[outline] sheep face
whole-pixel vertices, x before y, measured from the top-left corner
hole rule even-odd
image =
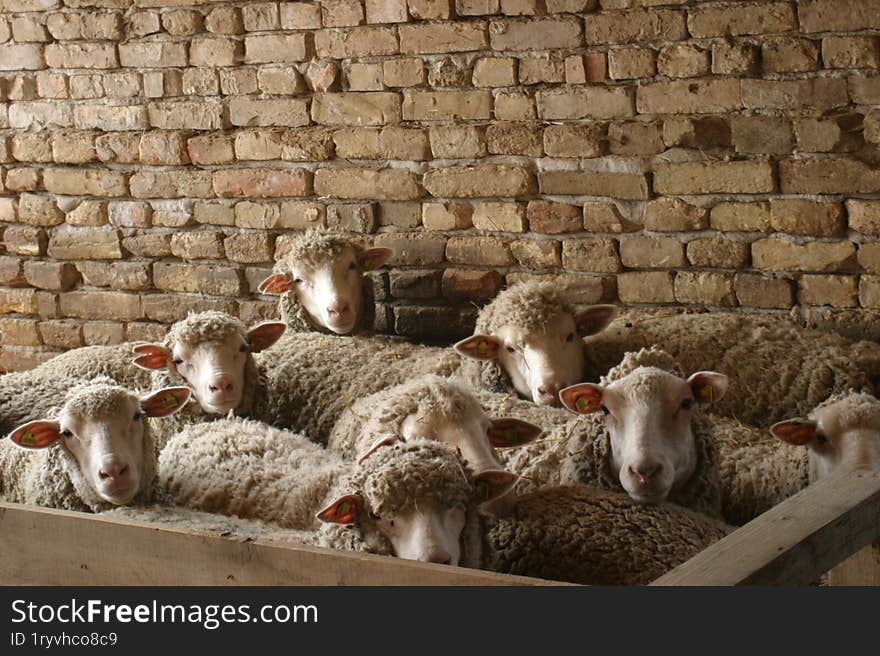
[[[143,368],[153,370],[168,369],[178,374],[192,387],[194,396],[204,411],[213,414],[226,414],[240,405],[244,390],[246,367],[252,352],[257,352],[273,345],[285,330],[285,324],[278,322],[264,322],[249,330],[244,338],[239,330],[229,330],[221,338],[191,341],[180,339],[173,340],[171,347],[155,344],[140,345],[134,349],[139,355],[133,362]]]
[[[582,384],[564,389],[560,394],[563,405],[574,413],[583,414],[600,411],[605,414],[605,425],[610,437],[611,465],[625,491],[638,503],[657,503],[664,501],[672,490],[681,486],[693,475],[696,465],[696,446],[690,423],[696,405],[721,399],[728,386],[727,376],[712,372],[698,372],[686,380],[655,367],[639,367],[629,374],[605,387],[594,384]]]
[[[347,246],[323,258],[316,257],[288,263],[290,272],[282,274],[274,274],[262,282],[258,291],[277,294],[293,292],[314,323],[338,334],[349,334],[356,328],[363,312],[363,302],[364,272],[381,267],[393,253],[390,249],[377,248],[360,251],[353,246]]]
[[[166,416],[175,412],[187,402],[191,391],[184,387],[164,388],[142,397],[119,387],[102,385],[88,388],[72,396],[64,405],[57,419],[32,421],[16,429],[10,436],[13,443],[24,449],[37,450],[55,446],[66,450],[73,457],[82,478],[102,500],[115,505],[122,505],[131,501],[141,488],[146,466],[146,458],[156,456],[145,452],[145,416]]]
[[[776,437],[789,444],[806,446],[808,450],[810,482],[826,478],[836,471],[848,471],[862,468],[880,470],[880,401],[868,394],[853,394],[841,400],[820,407],[813,411],[810,419],[796,419],[780,422],[771,426],[771,431]]]
[[[490,335],[475,335],[456,344],[454,349],[462,355],[480,360],[497,360],[518,393],[538,404],[559,406],[559,391],[582,379],[585,360],[583,336],[601,331],[612,319],[616,310],[611,306],[595,306],[575,315],[562,312],[553,314],[544,321],[518,325],[511,323],[500,326]]]

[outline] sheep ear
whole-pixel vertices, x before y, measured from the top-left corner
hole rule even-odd
[[[358,457],[357,462],[359,464],[366,460],[371,455],[381,447],[392,444],[397,441],[403,439],[398,435],[389,433],[380,436]]]
[[[58,422],[46,420],[38,420],[29,422],[17,428],[8,436],[12,443],[23,449],[32,450],[37,450],[46,448],[55,445],[61,437],[60,426]]]
[[[501,345],[500,341],[496,338],[488,335],[476,334],[459,342],[454,345],[454,350],[461,355],[479,360],[493,360],[497,358],[499,349]]]
[[[709,371],[702,371],[693,374],[687,380],[693,392],[695,398],[697,402],[702,404],[715,402],[721,399],[727,391],[729,384],[729,380],[726,375]]]
[[[771,426],[770,431],[777,438],[789,444],[799,446],[805,445],[812,441],[817,436],[817,424],[815,421],[803,419],[794,419],[779,422]]]
[[[148,416],[155,417],[163,417],[173,414],[182,408],[190,398],[191,392],[190,388],[186,387],[166,387],[150,393],[140,399],[141,407],[142,411]]]
[[[145,344],[136,346],[133,350],[139,356],[133,360],[133,364],[139,368],[151,371],[167,369],[172,357],[172,353],[170,349],[158,344]]]
[[[541,435],[543,431],[540,427],[525,421],[514,418],[498,418],[490,420],[490,425],[487,432],[489,440],[493,447],[512,447],[521,446],[531,442]]]
[[[361,268],[365,271],[371,271],[381,267],[394,255],[393,249],[380,247],[378,248],[370,248],[359,254],[358,259]]]
[[[519,476],[511,472],[504,470],[486,470],[474,476],[475,500],[478,504],[487,502],[500,496],[511,490],[519,479]]]
[[[259,324],[250,329],[247,334],[248,341],[252,352],[259,352],[268,348],[277,342],[286,330],[287,326],[284,322],[267,321]]]
[[[574,413],[579,414],[588,414],[600,410],[603,404],[604,388],[599,385],[591,383],[582,383],[562,389],[559,393],[560,400],[565,408]]]
[[[260,283],[257,289],[258,293],[263,294],[268,294],[279,295],[287,292],[293,289],[293,282],[289,274],[276,273],[269,276]]]
[[[359,513],[363,510],[364,502],[361,496],[357,495],[346,495],[341,497],[319,512],[316,516],[319,520],[327,523],[350,524],[354,522],[357,518]]]
[[[618,312],[618,307],[611,305],[594,305],[575,314],[575,321],[578,332],[581,336],[586,336],[598,333],[605,329],[615,317]]]

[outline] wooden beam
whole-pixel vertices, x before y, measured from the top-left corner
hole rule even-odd
[[[553,585],[557,583],[543,580],[350,552],[231,537],[149,523],[16,504],[0,503],[0,584],[9,585],[482,585]]]
[[[880,472],[863,470],[834,476],[816,483],[768,511],[657,580],[651,585],[805,585],[818,580],[827,571],[880,537]]]
[[[880,586],[880,542],[876,542],[859,551],[849,559],[829,571],[827,581],[830,586]]]

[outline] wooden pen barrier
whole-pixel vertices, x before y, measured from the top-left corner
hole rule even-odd
[[[5,503],[0,503],[0,584],[39,585],[558,585],[551,581],[355,553],[242,538],[101,516]],[[830,585],[880,584],[880,550],[874,542],[880,541],[880,472],[862,471],[834,476],[810,486],[653,582],[652,585],[807,585],[820,579],[827,572]],[[46,549],[54,543],[59,549]]]

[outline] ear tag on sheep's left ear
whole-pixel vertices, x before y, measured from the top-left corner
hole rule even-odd
[[[522,446],[531,442],[542,434],[542,428],[515,418],[499,418],[491,420],[487,433],[489,440],[493,447],[502,448]]]
[[[454,349],[459,353],[468,357],[480,360],[492,360],[497,358],[499,347],[498,341],[486,335],[474,335],[455,344]]]
[[[560,391],[559,396],[562,403],[568,410],[577,414],[588,414],[598,411],[602,406],[603,392],[601,387],[593,384],[586,383],[571,386]]]
[[[60,427],[57,422],[40,420],[29,422],[15,429],[9,436],[10,441],[17,446],[24,449],[33,450],[43,449],[52,446],[61,438]]]
[[[141,408],[147,416],[158,417],[164,417],[172,414],[179,410],[190,398],[191,390],[187,387],[167,387],[156,391],[146,396],[141,399]]]
[[[335,501],[316,515],[317,519],[324,522],[342,524],[350,524],[355,521],[363,503],[361,497],[357,495],[345,495]]]

